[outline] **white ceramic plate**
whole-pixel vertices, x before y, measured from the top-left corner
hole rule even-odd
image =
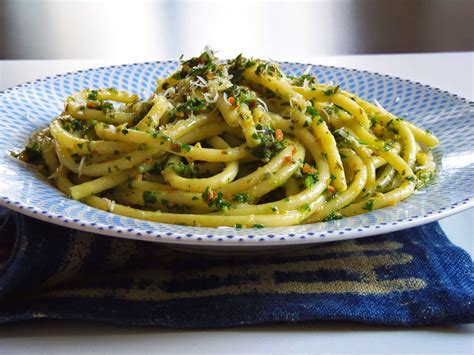
[[[68,199],[52,186],[32,168],[26,166],[11,158],[9,152],[21,150],[32,132],[47,125],[62,109],[64,99],[72,93],[87,88],[114,87],[147,96],[153,91],[156,78],[170,74],[179,64],[170,61],[108,67],[63,74],[20,85],[0,93],[0,204],[32,217],[78,229],[120,237],[184,245],[221,246],[232,247],[237,246],[272,247],[350,239],[404,229],[433,221],[474,206],[474,114],[473,103],[450,93],[418,83],[369,72],[324,66],[312,66],[312,73],[322,82],[332,81],[368,100],[376,99],[388,110],[434,132],[442,143],[433,151],[438,168],[436,181],[424,191],[395,206],[340,220],[298,226],[256,229],[213,228],[191,227],[150,222],[124,217],[92,208],[80,202]],[[300,74],[307,68],[306,64],[283,62],[282,69],[292,75]]]

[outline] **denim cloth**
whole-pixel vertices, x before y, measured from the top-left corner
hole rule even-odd
[[[436,222],[408,230],[355,240],[324,244],[285,254],[262,257],[209,257],[177,251],[161,244],[135,241],[91,234],[61,227],[0,209],[0,323],[34,319],[60,319],[93,320],[133,326],[160,326],[178,328],[211,328],[264,323],[330,320],[339,320],[386,325],[432,325],[474,322],[474,295],[473,262],[466,252],[450,243]]]

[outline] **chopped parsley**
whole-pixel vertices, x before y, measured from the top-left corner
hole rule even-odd
[[[389,151],[393,149],[394,147],[394,143],[392,142],[386,142],[384,145],[383,150],[385,151]]]
[[[87,99],[90,101],[96,101],[98,96],[98,91],[96,90],[91,90],[88,95]]]
[[[320,116],[319,112],[311,105],[308,105],[306,109],[306,112],[312,116],[310,117],[315,117]]]
[[[419,170],[416,174],[416,189],[420,190],[419,189],[432,183],[434,179],[434,171],[427,170],[421,169],[423,170]]]
[[[311,207],[310,207],[309,203],[304,203],[300,208],[301,211],[304,212],[309,212],[311,211]]]
[[[149,174],[154,175],[159,175],[161,172],[161,166],[159,162],[157,161],[155,161],[152,166],[148,171]]]
[[[257,124],[256,129],[257,129],[256,138],[260,140],[260,144],[259,144],[254,148],[250,150],[251,154],[265,162],[269,161],[272,157],[285,148],[284,142],[278,140],[275,136],[275,131],[272,127],[265,125]]]
[[[208,203],[208,207],[215,209],[219,211],[224,211],[228,210],[230,206],[229,203],[224,200],[222,192],[215,192],[212,188],[208,186],[204,191],[201,196],[204,202]]]
[[[364,210],[368,211],[372,211],[374,208],[374,200],[371,199],[366,202],[362,208]]]
[[[156,197],[154,193],[150,191],[144,191],[143,194],[143,199],[146,205],[155,204],[157,201]]]
[[[90,121],[86,121],[75,120],[71,121],[62,121],[64,129],[70,133],[77,132],[85,131],[95,125],[96,121],[92,122],[92,120]]]
[[[311,187],[318,181],[318,177],[314,174],[308,174],[304,179],[304,184],[306,188],[310,188]]]
[[[330,214],[323,219],[324,222],[334,220],[342,219],[344,217],[341,214],[337,213],[334,211],[333,210]]]
[[[187,101],[176,106],[176,108],[172,110],[169,114],[169,120],[173,122],[176,116],[183,117],[186,115],[189,115],[193,113],[198,113],[206,110],[208,106],[206,101],[191,97],[187,99]]]
[[[234,194],[232,200],[236,202],[243,203],[247,202],[248,200],[248,196],[247,194],[242,192],[243,193],[238,193]]]
[[[377,122],[376,117],[374,115],[370,115],[369,117],[370,121],[370,129],[374,128],[376,126]]]
[[[192,145],[186,144],[182,144],[181,146],[181,150],[188,152],[190,152],[192,147],[190,146]]]
[[[310,88],[317,84],[317,81],[315,77],[308,74],[303,74],[301,75],[302,76],[290,78],[292,79],[292,85],[300,87],[303,87],[306,80],[306,82]]]
[[[40,164],[43,160],[41,150],[41,146],[39,142],[32,142],[32,143],[26,146],[25,146],[24,150],[19,153],[11,153],[14,157],[19,159],[25,162],[36,165]]]
[[[218,67],[216,63],[216,59],[214,55],[211,51],[204,51],[200,56],[191,58],[191,59],[181,62],[181,70],[175,73],[173,76],[174,79],[183,79],[189,77],[206,76],[206,74],[216,72]]]
[[[228,70],[229,74],[233,76],[231,81],[235,83],[238,83],[242,79],[243,73],[245,70],[256,65],[256,61],[249,59],[243,57],[240,53],[236,58],[228,62],[229,65]]]
[[[308,188],[312,187],[315,183],[319,181],[319,177],[318,177],[316,168],[313,165],[305,163],[302,166],[297,172],[296,176],[302,178],[304,182],[304,188]]]
[[[255,70],[255,74],[258,76],[262,76],[266,75],[271,76],[275,76],[282,77],[282,75],[280,71],[276,65],[269,62],[259,62]]]
[[[172,169],[179,175],[186,178],[193,178],[197,175],[197,171],[191,167],[191,166],[180,161],[176,164],[172,164]]]
[[[338,92],[339,90],[339,86],[334,86],[336,87],[331,87],[325,90],[324,89],[324,93],[326,96],[330,96]]]

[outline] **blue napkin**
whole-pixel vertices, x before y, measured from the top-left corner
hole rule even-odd
[[[450,243],[436,222],[404,231],[355,240],[324,244],[283,255],[232,258],[208,257],[180,252],[163,245],[108,237],[73,230],[29,218],[0,208],[0,323],[42,318],[57,319],[93,320],[133,326],[160,326],[178,328],[211,328],[264,323],[329,320],[341,320],[386,325],[432,325],[474,322],[474,294],[473,263],[467,253]]]

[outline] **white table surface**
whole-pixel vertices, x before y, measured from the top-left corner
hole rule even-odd
[[[351,323],[322,323],[315,325],[296,324],[286,325],[274,325],[216,330],[194,330],[182,331],[152,328],[124,328],[85,322],[39,321],[0,326],[0,353],[11,354],[22,353],[68,354],[101,353],[173,353],[177,354],[210,353],[226,354],[237,353],[245,354],[258,353],[286,354],[319,353],[333,354],[337,353],[420,354],[474,354],[474,325],[412,328],[368,326]],[[273,58],[338,66],[375,71],[417,81],[447,90],[474,101],[474,52],[464,53],[341,56],[300,58]],[[120,61],[90,61],[57,60],[53,61],[0,61],[0,90],[33,79],[74,70],[120,63]],[[474,208],[441,220],[442,227],[452,242],[468,251],[472,258],[474,254]]]

